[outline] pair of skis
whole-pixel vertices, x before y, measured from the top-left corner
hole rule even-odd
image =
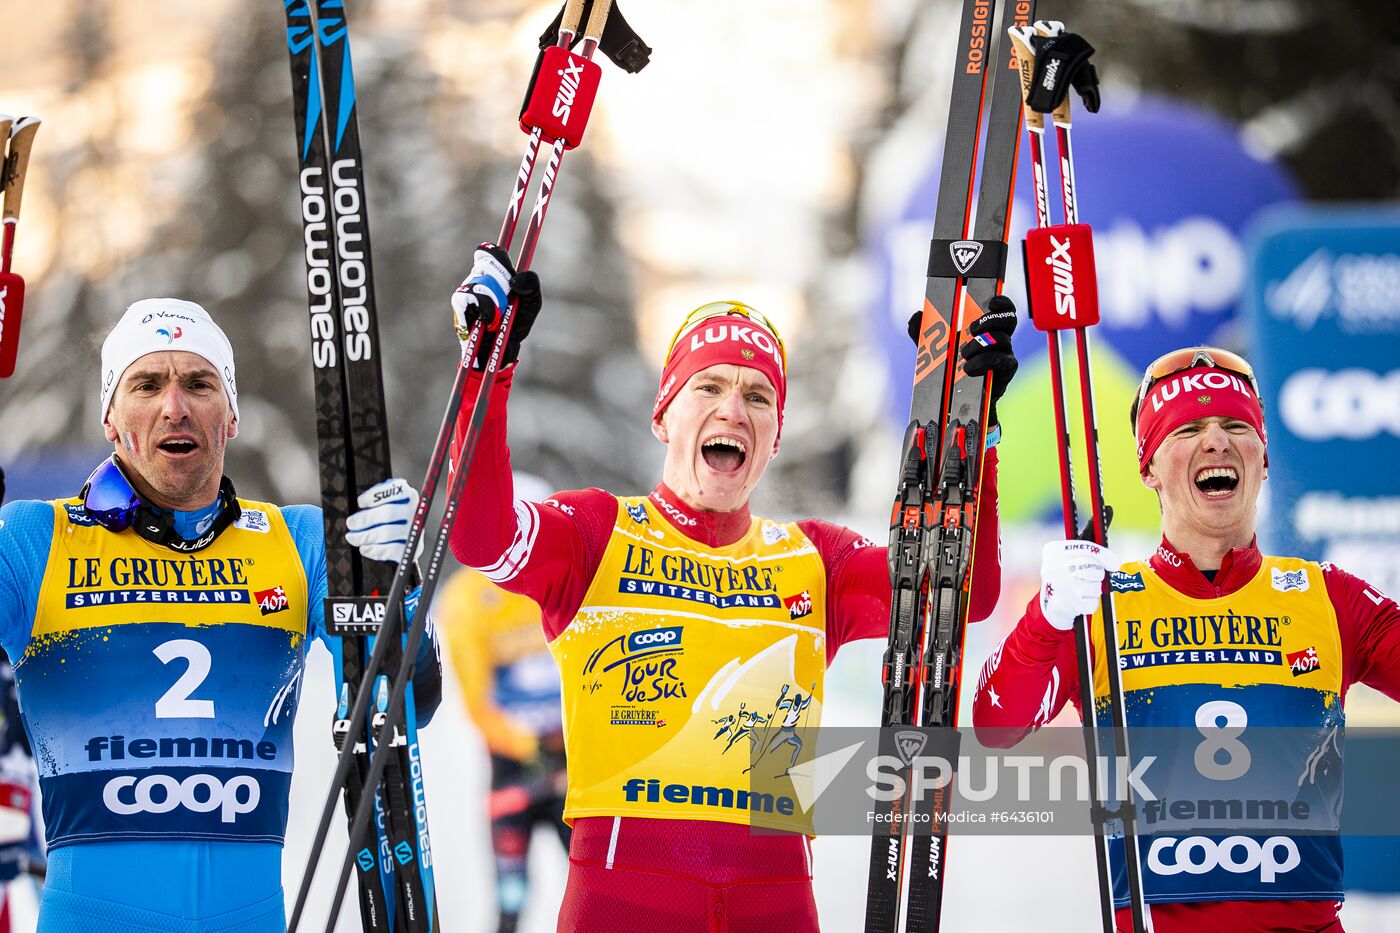
[[[957,761],[959,693],[975,530],[986,443],[989,396],[985,378],[965,375],[958,350],[967,329],[1003,285],[1021,120],[1020,89],[1008,72],[1017,64],[1005,40],[992,55],[992,0],[963,0],[925,298],[919,328],[911,417],[905,436],[901,475],[892,515],[889,554],[892,588],[890,636],[884,659],[880,753],[904,760],[905,788],[913,785],[909,765],[931,739],[943,742],[939,755]],[[866,933],[894,933],[902,927],[909,932],[940,930],[946,862],[950,782],[928,794],[910,793],[877,808],[867,890]],[[1002,27],[1029,25],[1034,15],[1034,0],[1002,0]],[[975,219],[972,199],[984,122],[986,137]]]
[[[12,270],[12,256],[25,179],[34,138],[41,121],[37,116],[14,118],[0,113],[0,205],[0,223],[3,227],[3,237],[0,241],[0,379],[12,376],[16,362],[24,296],[24,280]]]
[[[491,388],[505,351],[519,301],[513,297],[495,321],[479,320],[467,338],[422,486],[419,504],[409,528],[402,558],[373,617],[375,636],[367,661],[361,655],[357,686],[347,664],[336,732],[341,751],[290,921],[289,933],[299,927],[341,789],[345,787],[351,844],[342,863],[325,931],[334,931],[351,869],[360,865],[363,918],[366,860],[357,847],[372,814],[379,819],[379,794],[366,791],[353,800],[353,786],[376,789],[396,759],[401,723],[413,724],[410,684],[416,651],[425,631],[427,613],[445,561],[449,536],[486,415]],[[609,21],[612,0],[568,0],[537,65],[520,123],[529,136],[497,241],[505,250],[511,247],[544,142],[551,147],[519,247],[515,267],[522,272],[530,268],[565,151],[580,143],[601,71],[592,58],[599,47],[626,71],[641,70],[650,52],[618,16]],[[316,0],[316,19],[309,27],[302,15],[307,0],[286,0],[294,84],[300,80],[297,58],[310,44],[320,51],[321,86],[308,81],[297,99],[299,143],[308,156],[317,142],[303,133],[309,125],[301,102],[341,102],[337,120],[324,120],[324,144],[333,160],[327,175],[336,211],[344,204],[356,204],[360,224],[349,224],[359,238],[336,246],[341,263],[367,257],[367,231],[363,226],[363,185],[357,187],[358,200],[336,186],[358,166],[358,152],[341,148],[353,142],[353,95],[341,0]],[[315,224],[327,222],[318,207],[307,208],[308,179],[303,155],[303,214],[307,229],[308,288],[312,296],[313,362],[317,362],[318,442],[322,417],[331,428],[339,417],[363,433],[350,438],[352,458],[358,458],[361,439],[378,446],[384,437],[382,416],[361,425],[354,407],[343,417],[330,402],[335,396],[329,375],[324,393],[316,348],[328,352],[318,330],[319,282],[340,282],[341,291],[363,285],[355,300],[369,294],[368,268],[360,278],[317,272],[319,258],[327,255],[310,233]],[[408,619],[403,599],[416,579],[415,555],[449,455],[478,347],[487,339],[493,340],[450,479],[445,508],[433,542],[418,598],[423,609]],[[344,477],[330,470],[322,486],[346,501]],[[365,311],[369,324],[365,332],[373,337],[373,306],[360,304],[340,315],[347,322]],[[327,543],[343,542],[343,514],[336,525],[327,510]],[[373,479],[388,477],[387,450],[380,460],[371,452],[365,466],[382,468]],[[364,346],[355,335],[344,335],[346,363],[357,358],[350,345]],[[333,442],[322,451],[323,474],[335,447]],[[348,616],[359,617],[355,603],[346,603]],[[338,214],[333,220],[337,234],[346,221]],[[369,716],[372,697],[376,708],[371,735]],[[333,82],[337,66],[343,78],[337,88]],[[357,165],[342,165],[342,152]],[[339,44],[338,58],[325,50]]]
[[[372,673],[367,660],[380,641],[386,662],[396,664],[404,652],[398,632],[376,637],[385,595],[394,579],[392,565],[364,559],[345,542],[345,522],[359,493],[393,475],[390,460],[362,158],[356,118],[356,95],[343,0],[283,0],[291,65],[314,378],[318,456],[326,545],[327,584],[326,627],[337,639],[338,708],[331,731],[343,758],[352,764],[343,782],[348,817],[370,804],[374,815],[373,832],[350,825],[363,928],[372,933],[431,933],[438,928],[435,888],[413,696],[408,692],[403,716],[389,716],[387,675]],[[388,752],[382,778],[370,775],[370,754],[382,744]],[[388,725],[372,736],[352,726],[352,716]],[[357,701],[375,699],[372,714]]]
[[[1090,518],[1086,537],[1106,547],[1107,518],[1103,496],[1088,328],[1099,321],[1091,228],[1080,223],[1071,134],[1072,120],[1068,70],[1051,75],[1048,68],[1036,69],[1036,53],[1064,34],[1063,23],[1040,21],[1031,26],[1014,27],[1008,32],[1018,52],[1035,189],[1036,227],[1027,235],[1024,257],[1031,318],[1047,336],[1065,534],[1068,539],[1079,536],[1070,439],[1068,391],[1062,365],[1061,335],[1067,330],[1074,334],[1079,376],[1079,395],[1088,467]],[[1131,786],[1123,785],[1123,798],[1105,806],[1106,789],[1099,786],[1097,763],[1106,749],[1095,701],[1090,618],[1078,617],[1074,629],[1092,809],[1101,922],[1104,933],[1115,933],[1110,847],[1112,823],[1121,826],[1131,919],[1135,933],[1150,930],[1150,915],[1145,903]],[[1116,767],[1128,767],[1130,760],[1112,593],[1106,579],[1101,603],[1112,745]],[[1044,144],[1045,112],[1033,104],[1056,96],[1060,99],[1048,110],[1056,133],[1064,224],[1052,225],[1047,160]],[[1097,79],[1091,78],[1095,90],[1088,109],[1097,110]]]

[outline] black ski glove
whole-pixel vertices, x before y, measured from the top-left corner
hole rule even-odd
[[[487,320],[487,331],[480,340],[473,365],[477,371],[484,370],[493,348],[495,335],[501,316],[500,307],[513,296],[518,302],[507,343],[498,367],[503,369],[518,360],[522,343],[527,338],[542,307],[542,297],[539,278],[533,271],[516,273],[507,252],[493,243],[483,243],[476,249],[473,270],[452,296],[456,333],[463,346],[474,326],[483,318]]]
[[[1078,540],[1087,541],[1094,541],[1094,529],[1092,516],[1089,516],[1078,534]],[[1110,527],[1113,519],[1114,511],[1113,506],[1106,504],[1104,506],[1104,529],[1106,534]]]
[[[973,339],[963,341],[960,352],[964,360],[964,372],[970,376],[984,376],[989,372],[993,373],[988,429],[998,424],[996,403],[1004,394],[1019,365],[1012,348],[1011,336],[1017,327],[1017,313],[1014,303],[1005,295],[996,295],[989,301],[987,311],[968,327],[968,333]],[[916,310],[907,321],[907,332],[914,343],[918,346],[922,312]]]
[[[1063,32],[1053,36],[1034,36],[1031,41],[1035,56],[1033,79],[1027,102],[1032,110],[1047,113],[1052,111],[1063,102],[1071,84],[1080,96],[1088,112],[1098,112],[1100,105],[1099,83],[1096,70],[1089,60],[1095,50],[1081,35]]]
[[[984,376],[990,372],[993,377],[991,383],[988,428],[998,425],[997,402],[1005,393],[1019,366],[1012,347],[1012,337],[1018,322],[1015,304],[1006,295],[996,295],[989,301],[985,313],[970,325],[968,332],[971,338],[962,342],[959,351],[964,361],[964,370],[968,376]]]

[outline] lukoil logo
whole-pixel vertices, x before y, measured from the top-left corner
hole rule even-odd
[[[1386,432],[1400,438],[1400,368],[1384,374],[1360,368],[1352,368],[1333,372],[1317,369],[1302,369],[1289,376],[1280,390],[1279,407],[1283,422],[1293,434],[1306,440],[1319,441],[1337,438],[1349,440],[1366,440]]]
[[[1261,882],[1273,883],[1279,874],[1284,874],[1299,866],[1301,859],[1296,844],[1288,837],[1272,836],[1262,842],[1246,836],[1231,836],[1217,842],[1205,836],[1192,836],[1184,839],[1160,838],[1153,841],[1148,854],[1148,868],[1157,875],[1167,876],[1182,874],[1205,874],[1218,868],[1234,874],[1247,874],[1258,871]],[[1165,861],[1166,855],[1171,855],[1172,862]]]
[[[194,774],[181,781],[171,775],[155,774],[139,779],[129,775],[115,777],[104,786],[103,801],[109,810],[120,815],[143,813],[168,813],[180,807],[199,813],[219,811],[221,822],[233,823],[239,815],[253,811],[260,801],[260,786],[255,778],[245,775],[234,776],[226,784],[210,774]]]

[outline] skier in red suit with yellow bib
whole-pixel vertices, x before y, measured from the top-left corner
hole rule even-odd
[[[505,421],[514,366],[505,367],[490,390],[495,393],[452,537],[454,554],[498,584],[540,603],[547,642],[561,669],[568,768],[565,818],[574,826],[560,931],[816,931],[809,842],[792,798],[751,795],[748,770],[757,755],[770,756],[779,772],[796,759],[797,727],[820,723],[824,672],[839,646],[854,639],[887,637],[890,591],[886,549],[845,528],[818,520],[779,522],[751,515],[748,498],[778,448],[787,385],[785,350],[776,330],[759,312],[737,302],[715,302],[690,313],[671,344],[652,415],[652,433],[667,447],[662,479],[648,495],[618,497],[597,488],[558,493],[542,502],[513,501]],[[521,303],[504,361],[512,364],[539,308],[538,280],[529,272],[514,277],[503,252],[484,245],[471,275],[454,297],[459,333],[506,300],[512,286]],[[981,509],[971,619],[986,618],[995,603],[1000,579],[995,508]],[[994,332],[978,343],[967,368],[976,374],[994,371],[1002,388],[1015,366],[1008,333]],[[995,452],[986,459],[987,502],[995,502]],[[761,811],[764,822],[791,832],[750,833]]]
[[[1178,727],[1139,735],[1186,735],[1199,750],[1161,759],[1178,765],[1174,778],[1227,780],[1228,775],[1207,773],[1226,762],[1200,757],[1198,728],[1216,725],[1232,735],[1253,736],[1251,769],[1297,781],[1301,794],[1339,815],[1341,805],[1340,769],[1318,765],[1339,760],[1344,701],[1349,685],[1360,681],[1400,700],[1400,607],[1365,582],[1329,564],[1261,554],[1255,539],[1256,506],[1268,465],[1263,411],[1254,374],[1247,361],[1225,350],[1193,347],[1166,354],[1148,368],[1131,411],[1143,483],[1160,495],[1163,537],[1151,559],[1120,564],[1105,549],[1086,541],[1052,541],[1044,547],[1041,591],[983,671],[974,703],[974,724],[983,743],[1006,747],[1043,725],[1079,696],[1073,625],[1076,616],[1093,614],[1094,691],[1100,724],[1106,723],[1107,679],[1099,602],[1106,572],[1114,602],[1127,725]],[[1160,801],[1139,801],[1143,887],[1156,933],[1192,933],[1196,931],[1341,933],[1338,907],[1343,894],[1340,839],[1328,834],[1170,832]],[[1131,930],[1122,845],[1113,854],[1118,929]],[[1196,801],[1180,786],[1156,789],[1176,808]],[[1266,738],[1286,732],[1316,736],[1307,742],[1269,743]]]

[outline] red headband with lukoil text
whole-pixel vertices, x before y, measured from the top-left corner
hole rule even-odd
[[[1136,426],[1137,450],[1141,473],[1145,475],[1153,456],[1167,436],[1184,424],[1201,418],[1214,417],[1234,418],[1249,424],[1267,444],[1262,405],[1246,379],[1227,370],[1207,367],[1198,367],[1173,374],[1155,383],[1139,407]]]
[[[653,421],[659,421],[666,408],[693,375],[713,365],[730,364],[754,368],[768,377],[776,392],[779,434],[781,433],[786,390],[784,352],[777,338],[768,330],[746,316],[731,314],[703,319],[690,329],[681,333],[672,347],[662,374],[652,416]]]

